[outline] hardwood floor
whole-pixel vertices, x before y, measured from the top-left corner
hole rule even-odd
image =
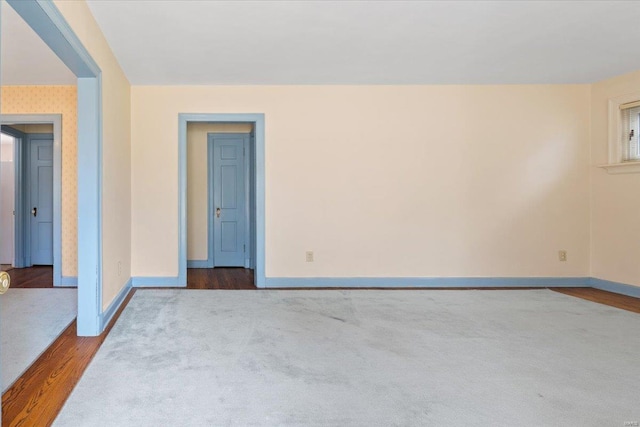
[[[241,268],[217,268],[213,269],[187,269],[187,289],[256,289],[254,282],[254,275],[253,270]],[[8,269],[11,279],[11,288],[53,288],[53,268],[49,266],[36,266],[27,268]]]
[[[47,426],[51,425],[86,368],[104,340],[122,311],[137,290],[133,290],[126,299],[105,332],[100,337],[77,337],[75,322],[63,333],[2,397],[2,426],[9,427]],[[253,285],[253,274],[250,270],[240,269],[215,269],[219,271],[203,269],[188,269],[188,289],[256,289]],[[590,288],[551,288],[553,291],[634,312],[640,314],[640,299],[615,294]]]
[[[241,268],[225,268],[203,269],[195,269],[189,268],[187,271],[187,289],[257,289],[254,284],[254,274],[253,270]]]
[[[2,396],[2,426],[11,427],[50,426],[53,422],[70,394],[111,329],[122,311],[134,294],[136,290],[132,290],[104,332],[99,337],[77,337],[75,320],[62,334]]]
[[[635,298],[597,289],[593,288],[550,288],[550,289],[560,293],[580,298],[594,302],[618,308],[637,313],[640,313],[640,298]]]
[[[27,268],[12,268],[7,270],[11,278],[11,288],[53,288],[53,267],[49,266],[34,266]]]

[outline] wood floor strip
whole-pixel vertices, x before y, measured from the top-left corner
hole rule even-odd
[[[568,295],[576,297],[598,303],[618,308],[636,313],[640,313],[640,298],[636,298],[618,294],[594,288],[550,288],[551,290]]]
[[[103,334],[97,337],[76,337],[77,326],[75,320],[62,334],[2,396],[2,425],[12,427],[50,426],[53,422],[77,383],[111,329],[113,325],[136,291],[132,290],[127,297]]]
[[[204,269],[190,269],[187,269],[187,289],[257,289],[254,284],[254,277],[253,270],[241,268],[226,268]]]

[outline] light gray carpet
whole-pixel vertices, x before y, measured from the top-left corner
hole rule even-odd
[[[15,381],[66,328],[77,315],[77,289],[22,289],[10,288],[5,295],[0,296],[0,340],[1,383],[3,391],[12,385]]]
[[[544,290],[500,291],[227,291],[141,290],[136,293],[57,418],[55,426],[419,426],[623,426],[625,421],[640,421],[640,315]]]

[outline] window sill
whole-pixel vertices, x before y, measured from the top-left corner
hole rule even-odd
[[[598,167],[606,169],[607,173],[612,174],[623,174],[640,173],[640,161],[632,161],[628,162],[608,164],[598,166]]]

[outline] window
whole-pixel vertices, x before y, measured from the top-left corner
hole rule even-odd
[[[640,161],[640,146],[639,142],[640,124],[640,101],[620,105],[621,123],[621,139],[620,143],[622,148],[621,153],[621,161]]]
[[[600,166],[606,169],[608,173],[612,174],[631,173],[640,173],[640,93],[635,93],[609,99],[609,136],[608,140],[609,152],[609,159],[608,164]]]

